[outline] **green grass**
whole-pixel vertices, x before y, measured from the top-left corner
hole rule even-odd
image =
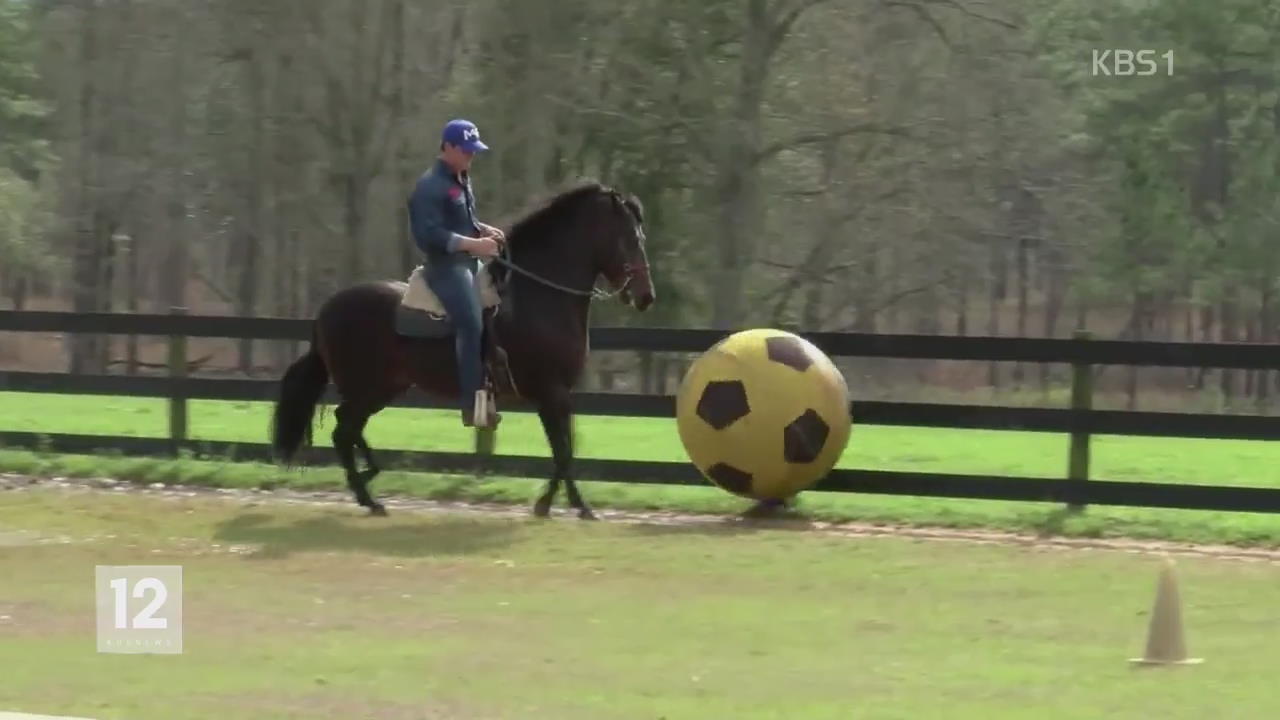
[[[1272,642],[1274,569],[1266,565],[1194,559],[1178,561],[1190,650],[1208,662],[1195,668],[1137,670],[1126,661],[1141,652],[1158,564],[1154,558],[1114,552],[1069,552],[882,538],[849,539],[780,530],[641,526],[409,513],[374,520],[334,507],[263,506],[200,498],[166,498],[28,490],[0,495],[0,596],[0,709],[112,720],[331,718],[503,718],[571,720],[743,718],[867,719],[1134,718],[1198,719],[1230,707],[1230,718],[1275,718],[1280,702],[1268,673],[1246,671],[1280,664],[1280,646]],[[93,566],[97,564],[181,564],[184,569],[184,654],[175,656],[108,655],[94,652]],[[62,542],[16,546],[12,539],[40,537]]]
[[[1094,507],[1082,516],[1066,516],[1053,504],[811,493],[802,494],[802,508],[818,519],[1041,531],[1077,536],[1121,536],[1258,545],[1280,545],[1280,522],[1268,515]],[[1038,477],[1063,477],[1066,468],[1067,438],[1057,434],[864,426],[857,424],[839,467],[950,473],[981,473]],[[1280,444],[1269,442],[1099,436],[1093,441],[1092,476],[1101,479],[1280,487]],[[258,464],[121,458],[108,456],[52,456],[17,450],[0,450],[0,469],[33,474],[109,475],[151,482],[180,482],[248,487],[281,485],[344,488],[340,473],[331,467],[292,472]],[[64,432],[164,437],[168,429],[165,401],[139,398],[0,393],[0,427],[38,432]],[[578,450],[581,457],[686,461],[672,421],[660,419],[578,417]],[[473,439],[450,412],[392,408],[372,418],[366,434],[373,447],[419,450],[470,451]],[[602,507],[725,513],[741,512],[748,504],[711,487],[663,487],[594,482],[581,484],[589,502]],[[374,484],[378,494],[399,493],[441,499],[530,503],[541,481],[505,478],[477,481],[469,477],[386,472]],[[195,401],[190,404],[191,436],[197,439],[251,442],[265,442],[270,408],[268,403]],[[506,414],[496,450],[504,454],[548,456],[548,450],[535,416],[522,413]],[[326,443],[333,415],[326,413],[317,429],[317,442]]]

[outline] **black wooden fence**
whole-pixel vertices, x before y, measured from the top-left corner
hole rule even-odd
[[[1067,363],[1073,367],[1070,409],[866,401],[857,401],[852,409],[855,424],[1033,431],[1070,434],[1064,479],[837,469],[814,490],[942,497],[1054,502],[1079,507],[1090,504],[1280,513],[1280,489],[1170,483],[1122,482],[1089,478],[1089,439],[1096,434],[1263,440],[1280,439],[1280,417],[1100,410],[1092,409],[1093,368],[1103,365],[1280,369],[1280,345],[1183,343],[1090,340],[1083,332],[1072,339],[964,337],[805,332],[804,336],[830,355],[947,360]],[[187,337],[306,341],[310,337],[310,320],[187,315],[178,308],[170,315],[0,311],[0,331],[168,336],[169,376],[75,375],[63,373],[0,371],[0,390],[169,398],[170,438],[141,438],[0,431],[0,444],[68,452],[108,451],[134,455],[169,454],[185,450],[241,459],[270,459],[266,444],[199,441],[187,437],[187,399],[271,400],[277,387],[273,380],[199,378],[186,376]],[[379,457],[386,467],[544,477],[550,470],[550,458],[501,455],[380,450]],[[664,352],[701,352],[729,333],[697,329],[594,328],[590,338],[592,349]],[[705,484],[696,469],[686,463],[583,459],[574,463],[578,476],[606,481],[669,484]],[[607,393],[578,393],[574,404],[579,414],[645,417],[673,417],[674,397]],[[309,462],[332,463],[335,459],[327,447],[309,449]],[[447,407],[419,396],[404,396],[398,406]]]

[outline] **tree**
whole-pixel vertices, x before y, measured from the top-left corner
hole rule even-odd
[[[34,277],[38,279],[57,269],[56,255],[49,250],[48,239],[54,220],[48,206],[48,198],[41,194],[40,188],[6,168],[0,167],[0,263],[4,267],[0,274],[14,309],[23,310]]]
[[[35,46],[28,3],[0,0],[0,128],[5,128],[0,135],[0,286],[19,310],[24,306],[33,278],[43,275],[54,267],[47,243],[52,220],[45,196],[37,185],[43,180],[43,173],[52,167],[53,159],[43,135],[47,130],[48,104],[37,97],[38,76],[34,67]]]
[[[0,0],[0,129],[0,167],[4,167],[30,183],[36,181],[43,166],[51,160],[48,143],[43,136],[47,131],[48,105],[38,94],[39,81],[35,66],[35,37],[32,30],[30,3],[13,0]]]

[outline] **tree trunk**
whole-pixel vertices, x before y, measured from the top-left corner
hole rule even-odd
[[[1208,90],[1214,104],[1215,114],[1206,121],[1202,134],[1199,163],[1191,189],[1192,210],[1201,223],[1210,226],[1216,225],[1226,209],[1230,179],[1230,129],[1228,121],[1226,78],[1223,58],[1215,58],[1218,72]],[[1222,277],[1226,280],[1220,306],[1221,340],[1231,342],[1237,338],[1237,289],[1229,278]],[[1230,407],[1235,393],[1234,372],[1224,367],[1220,370],[1221,388],[1226,406]],[[1218,257],[1226,259],[1230,250],[1224,236],[1218,235]],[[1226,263],[1222,263],[1219,273],[1227,273]]]
[[[396,166],[397,188],[402,194],[396,197],[404,199],[396,205],[399,267],[401,274],[407,277],[419,263],[415,240],[412,236],[409,224],[407,198],[412,189],[414,178],[410,164],[412,155],[407,132],[401,140]]]
[[[101,256],[99,267],[102,273],[97,282],[98,289],[97,312],[111,312],[114,307],[114,296],[117,256],[117,245],[115,240],[117,225],[112,221],[106,221],[100,230],[99,245]],[[100,335],[93,351],[96,355],[94,362],[95,372],[106,372],[109,366],[111,350],[114,338],[110,335]]]
[[[1214,342],[1216,316],[1212,304],[1206,303],[1201,310],[1201,342],[1209,343]],[[1208,374],[1212,372],[1212,368],[1202,367],[1198,369],[1194,387],[1198,392],[1205,388]]]
[[[286,317],[297,318],[302,317],[305,309],[304,298],[306,275],[301,257],[302,244],[299,237],[300,232],[296,226],[288,226],[283,233],[287,264],[284,270],[289,291],[286,296]],[[291,339],[286,345],[288,358],[294,358],[299,352],[299,342]]]
[[[738,73],[729,116],[723,124],[715,171],[720,223],[717,229],[717,265],[712,274],[712,328],[730,329],[738,326],[745,314],[743,292],[747,273],[753,261],[757,237],[761,226],[758,196],[758,154],[762,146],[761,114],[771,60],[778,43],[778,33],[785,33],[785,29],[775,26],[774,10],[765,0],[745,0],[746,15],[741,44]]]
[[[809,280],[804,287],[801,315],[801,326],[811,331],[820,329],[823,314],[826,271],[833,259],[836,247],[831,230],[836,224],[838,200],[831,188],[839,166],[839,145],[836,139],[825,142],[822,149],[822,186],[827,190],[821,199],[822,221],[819,225],[819,236],[814,240],[815,244],[807,264]]]
[[[1075,328],[1079,330],[1087,330],[1089,323],[1090,307],[1088,298],[1081,292],[1076,299],[1076,319]]]
[[[1017,301],[1016,336],[1021,338],[1027,336],[1029,278],[1029,244],[1027,239],[1021,237],[1017,239],[1016,258]],[[1013,381],[1016,389],[1021,389],[1024,375],[1024,365],[1020,362],[1015,362],[1013,370]]]
[[[654,353],[651,351],[641,351],[639,354],[639,370],[641,382],[641,393],[648,395],[653,393],[653,377]]]
[[[1238,311],[1237,290],[1233,287],[1229,287],[1221,305],[1221,341],[1225,343],[1238,342],[1238,337]],[[1229,368],[1222,368],[1220,372],[1221,386],[1225,407],[1229,409],[1232,405],[1236,392],[1235,372]]]
[[[1257,340],[1261,343],[1271,345],[1274,336],[1272,327],[1271,310],[1273,286],[1269,278],[1261,282]],[[1255,384],[1259,408],[1265,408],[1269,403],[1270,394],[1271,372],[1265,369],[1258,371],[1258,376]]]
[[[1244,342],[1249,343],[1255,342],[1257,323],[1256,315],[1251,313],[1247,313],[1250,317],[1244,322]],[[1244,381],[1243,396],[1246,398],[1252,397],[1254,393],[1254,383],[1256,378],[1256,374],[1254,370],[1250,369],[1244,371]]]
[[[134,227],[127,249],[126,270],[126,312],[131,313],[139,313],[139,248],[143,246],[143,241]],[[139,367],[138,336],[129,334],[126,339],[126,373],[131,376],[136,375]]]
[[[80,135],[78,164],[79,182],[76,197],[74,253],[72,263],[72,310],[78,314],[96,312],[98,304],[101,252],[100,236],[101,216],[97,206],[102,185],[98,180],[99,159],[96,152],[98,146],[97,89],[97,2],[86,0],[82,4],[79,67],[80,82],[78,102]],[[69,333],[70,373],[101,372],[94,365],[98,335],[85,333]]]
[[[992,337],[999,336],[999,312],[1001,303],[1005,296],[1005,269],[1006,263],[1002,246],[999,239],[993,238],[990,242],[990,273],[989,282],[990,282],[987,335]],[[989,363],[988,382],[993,389],[999,389],[1000,383],[999,363],[993,361]]]
[[[258,311],[260,281],[259,276],[262,247],[266,237],[265,195],[270,185],[268,179],[270,150],[267,145],[267,122],[269,97],[267,92],[266,69],[262,38],[256,35],[252,54],[245,64],[250,110],[252,114],[245,200],[248,220],[241,229],[239,250],[236,260],[238,268],[236,299],[236,313],[242,316],[254,316]],[[254,364],[254,340],[245,338],[238,341],[238,365],[242,373],[252,374]],[[262,28],[258,28],[257,33],[265,32]]]
[[[25,309],[27,296],[29,291],[29,282],[27,276],[20,272],[14,274],[10,281],[7,291],[15,311],[21,311]]]
[[[737,166],[740,160],[727,161],[720,172],[728,176],[722,180],[718,198],[720,209],[720,222],[717,235],[717,263],[712,272],[713,284],[712,294],[713,306],[712,327],[718,329],[733,329],[739,325],[742,317],[742,292],[749,263],[748,254],[749,237],[756,225],[748,219],[755,208],[753,190],[743,187],[753,182],[746,177],[747,171]]]
[[[1184,315],[1184,338],[1186,342],[1195,342],[1195,313],[1194,304],[1191,299],[1192,295],[1190,288],[1185,291],[1186,305]],[[1196,368],[1185,368],[1185,386],[1190,387],[1195,385],[1196,381]]]
[[[369,251],[366,240],[366,222],[369,200],[369,181],[361,168],[344,174],[343,178],[345,249],[343,280],[348,285],[364,280],[364,257]]]
[[[858,265],[858,278],[853,290],[854,300],[854,313],[853,330],[859,333],[876,333],[878,324],[876,302],[880,289],[881,278],[879,256],[876,251],[868,249],[863,253],[864,261]]]
[[[189,215],[186,174],[183,170],[188,158],[184,149],[187,145],[187,109],[185,96],[187,41],[188,26],[184,18],[178,18],[171,58],[169,125],[169,181],[166,188],[168,232],[164,269],[160,276],[161,296],[168,307],[186,307],[190,260],[188,247]]]
[[[942,314],[942,306],[941,291],[936,287],[930,287],[922,292],[919,300],[915,307],[917,307],[913,333],[929,335],[936,335],[942,332],[941,318]]]
[[[1051,338],[1057,336],[1057,328],[1066,292],[1065,271],[1061,255],[1056,245],[1047,243],[1043,261],[1046,290],[1044,328],[1043,332],[1045,337]],[[1051,366],[1047,363],[1039,363],[1039,379],[1042,392],[1048,393],[1050,389]]]
[[[1143,291],[1134,295],[1130,322],[1131,338],[1136,341],[1143,341],[1146,337],[1147,316],[1151,303],[1151,296]],[[1137,410],[1138,386],[1138,376],[1141,369],[1137,366],[1129,366],[1126,390],[1127,396],[1127,410]]]
[[[668,395],[668,382],[670,374],[669,369],[671,362],[670,358],[664,355],[660,355],[656,358],[654,371],[655,375],[655,385],[654,390],[656,394],[665,396]]]
[[[317,303],[340,283],[351,284],[366,279],[369,248],[367,240],[371,184],[380,173],[390,148],[395,148],[395,139],[403,113],[403,98],[395,93],[401,86],[404,61],[405,7],[403,0],[396,0],[371,8],[359,3],[350,5],[352,16],[342,20],[334,19],[317,10],[312,19],[314,31],[336,40],[344,33],[354,35],[354,46],[341,67],[335,67],[320,56],[316,58],[323,72],[328,122],[322,126],[332,152],[340,159],[335,174],[342,213],[345,246],[336,256],[342,267],[329,275],[327,287],[315,287],[313,300]]]
[[[250,317],[257,314],[259,282],[258,274],[262,237],[256,229],[262,227],[251,218],[250,222],[252,229],[245,229],[242,233],[242,245],[238,265],[238,283],[236,298],[236,313],[241,316]],[[253,340],[245,338],[238,341],[238,365],[242,373],[251,374],[254,364],[254,350],[255,344]],[[261,218],[261,210],[251,211],[251,217]],[[262,188],[254,188],[254,193],[261,197]],[[254,204],[261,205],[261,200]]]

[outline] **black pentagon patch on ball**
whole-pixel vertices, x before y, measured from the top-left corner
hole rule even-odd
[[[716,430],[724,429],[740,418],[746,416],[751,410],[743,383],[736,380],[730,381],[713,381],[708,383],[701,394],[696,409],[696,414]]]
[[[769,337],[766,341],[767,354],[770,360],[786,365],[802,372],[813,364],[813,360],[805,348],[796,338],[784,336]]]
[[[828,424],[813,410],[809,409],[784,428],[784,457],[788,463],[809,463],[817,459],[824,446],[830,431]]]
[[[752,478],[751,474],[727,464],[720,462],[708,468],[706,473],[715,483],[724,489],[739,495],[750,496],[752,485]]]

